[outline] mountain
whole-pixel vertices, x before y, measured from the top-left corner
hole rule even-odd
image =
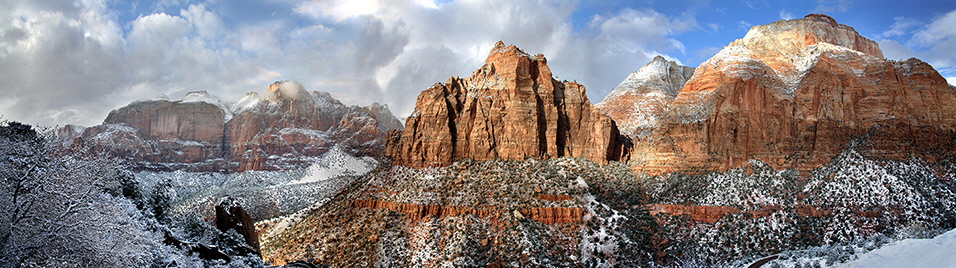
[[[658,58],[630,76],[597,106],[588,105],[581,86],[552,80],[543,56],[530,56],[515,47],[497,43],[485,64],[466,79],[453,77],[422,92],[404,130],[391,133],[385,154],[394,160],[357,179],[326,203],[286,221],[263,223],[263,258],[278,263],[304,259],[332,266],[378,266],[593,267],[740,267],[772,255],[788,261],[816,254],[828,265],[853,260],[860,252],[875,249],[888,239],[919,229],[932,234],[956,227],[956,165],[953,159],[954,91],[931,66],[915,59],[900,62],[884,60],[877,44],[827,16],[811,14],[802,19],[783,20],[756,27],[694,70]],[[614,120],[606,124],[604,111]]]
[[[894,61],[884,59],[877,43],[861,36],[851,27],[838,23],[827,15],[811,14],[802,19],[784,20],[753,27],[743,39],[736,40],[696,68],[693,75],[672,99],[667,97],[677,83],[663,83],[661,79],[677,82],[678,74],[686,74],[677,68],[661,68],[637,82],[631,82],[633,74],[598,106],[624,126],[653,126],[634,136],[630,162],[635,171],[652,173],[721,171],[744,166],[753,158],[778,169],[792,168],[806,171],[829,162],[845,148],[854,137],[868,136],[870,146],[860,152],[871,157],[901,160],[913,156],[929,159],[948,159],[956,147],[956,91],[931,66],[917,59]],[[625,89],[631,84],[651,86],[639,90]],[[662,60],[655,60],[648,67],[665,65]],[[635,110],[633,103],[651,103]]]
[[[304,259],[337,267],[354,266],[526,266],[573,266],[582,264],[635,266],[652,261],[652,254],[659,243],[646,223],[654,221],[644,208],[637,181],[626,166],[619,162],[624,146],[613,121],[591,105],[586,97],[584,87],[574,82],[560,82],[554,79],[543,55],[531,56],[514,46],[498,42],[489,54],[485,64],[468,78],[452,77],[423,91],[419,96],[413,114],[407,118],[405,130],[392,132],[385,154],[393,159],[392,165],[384,165],[355,181],[341,193],[319,207],[285,221],[261,223],[264,259],[277,264]]]
[[[365,107],[347,106],[323,92],[307,91],[297,82],[276,82],[261,96],[256,93],[249,93],[236,104],[226,104],[204,91],[190,92],[182,100],[172,101],[164,96],[150,100],[138,101],[112,111],[102,124],[85,129],[81,136],[68,140],[75,149],[87,148],[94,153],[103,152],[130,160],[136,169],[149,170],[221,171],[276,170],[306,166],[334,146],[342,146],[347,152],[361,156],[380,156],[384,148],[388,130],[402,128],[401,124],[384,105],[375,104]]]
[[[672,61],[668,61],[660,56],[656,56],[652,61],[630,75],[610,92],[601,102],[594,106],[616,121],[623,135],[634,137],[640,137],[647,136],[654,129],[659,126],[659,121],[685,84],[693,76],[694,68],[679,65]]]
[[[394,135],[385,154],[395,160],[395,164],[419,168],[427,166],[446,166],[460,159],[488,160],[499,159],[523,160],[527,158],[543,159],[566,156],[582,157],[600,163],[620,159],[622,152],[622,142],[614,122],[590,104],[585,93],[585,87],[575,82],[561,82],[554,79],[543,55],[531,56],[513,45],[506,46],[500,40],[488,55],[484,65],[466,78],[452,77],[425,90],[418,97],[414,111],[406,120],[405,130]]]

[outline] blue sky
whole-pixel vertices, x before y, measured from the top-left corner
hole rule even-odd
[[[88,126],[100,123],[111,109],[162,94],[177,100],[190,91],[206,90],[226,102],[235,102],[247,92],[261,92],[275,80],[296,80],[310,90],[328,91],[347,104],[365,105],[375,102],[387,104],[398,117],[408,116],[420,91],[450,76],[466,76],[479,67],[496,40],[517,45],[530,54],[544,53],[557,79],[575,80],[587,86],[590,100],[597,103],[620,81],[658,54],[694,67],[735,39],[742,38],[750,27],[782,19],[800,18],[809,13],[824,13],[857,30],[863,36],[878,42],[888,59],[917,57],[933,65],[954,84],[956,80],[956,1],[686,1],[613,1],[567,0],[545,1],[480,0],[303,0],[171,0],[149,1],[88,0],[0,0],[0,118],[44,125],[80,124]]]

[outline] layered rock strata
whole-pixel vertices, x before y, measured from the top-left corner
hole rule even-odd
[[[451,77],[419,94],[413,114],[406,119],[405,130],[394,135],[385,154],[395,160],[395,164],[419,168],[427,166],[444,166],[461,159],[489,160],[496,159],[523,160],[529,158],[543,159],[566,156],[582,157],[600,163],[619,159],[622,153],[617,127],[613,121],[591,105],[585,94],[585,86],[572,82],[560,82],[554,79],[543,55],[530,56],[513,45],[505,46],[500,40],[489,54],[484,65],[467,78]]]
[[[784,20],[753,27],[743,39],[736,40],[698,67],[691,78],[672,101],[649,135],[635,137],[630,159],[635,171],[654,174],[677,171],[704,172],[745,166],[750,159],[757,159],[776,168],[812,169],[830,161],[856,137],[869,137],[869,146],[863,153],[871,157],[895,159],[917,156],[932,160],[950,156],[955,148],[956,110],[956,91],[929,65],[915,58],[900,62],[884,59],[877,43],[861,36],[851,27],[837,23],[827,15],[811,14],[802,19]],[[615,118],[624,122],[628,118]]]
[[[299,167],[309,163],[335,146],[340,146],[350,153],[363,156],[380,156],[385,146],[388,130],[402,128],[401,124],[384,105],[375,104],[365,107],[347,106],[323,92],[307,91],[300,84],[293,82],[276,82],[261,96],[256,93],[249,93],[236,104],[226,104],[205,92],[190,92],[183,100],[175,101],[164,98],[135,102],[111,112],[103,124],[86,129],[81,136],[68,141],[76,148],[87,148],[96,153],[106,153],[128,159],[134,164],[136,169],[157,170],[214,171],[273,170]]]

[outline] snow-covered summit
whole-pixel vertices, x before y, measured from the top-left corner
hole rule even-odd
[[[255,92],[248,92],[244,97],[234,104],[232,105],[231,110],[234,114],[239,114],[254,107],[256,105],[263,100],[259,94]]]
[[[605,99],[617,97],[622,94],[633,93],[662,93],[673,99],[679,92],[685,83],[690,79],[694,72],[694,68],[680,65],[673,61],[667,61],[663,56],[656,56],[651,62],[643,66],[637,71],[632,73],[610,92]]]
[[[228,107],[228,105],[224,104],[220,99],[210,94],[206,91],[194,91],[187,93],[181,101],[183,103],[196,103],[194,102],[206,103],[214,105],[222,110],[224,115],[224,121],[228,122],[233,116],[232,111]]]
[[[649,129],[657,126],[660,118],[687,82],[693,76],[695,68],[682,66],[673,61],[669,61],[661,56],[656,56],[653,60],[642,67],[637,71],[632,73],[610,92],[603,101],[594,106],[598,108],[616,120],[622,134],[630,136],[642,136],[648,134]]]

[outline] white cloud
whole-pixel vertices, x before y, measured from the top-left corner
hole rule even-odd
[[[902,17],[894,17],[894,22],[889,29],[878,35],[878,38],[889,38],[901,36],[909,34],[911,30],[920,26],[919,20]]]
[[[779,18],[782,19],[787,20],[794,19],[794,16],[790,13],[785,10],[781,10],[779,13]]]
[[[387,2],[376,0],[358,0],[340,1],[318,0],[314,0],[303,3],[293,10],[297,12],[307,14],[314,16],[327,16],[335,18],[338,22],[346,19],[361,15],[366,15],[379,12]]]
[[[648,62],[654,55],[684,51],[684,46],[672,36],[700,27],[693,18],[674,19],[651,10],[627,10],[595,17],[576,33],[569,20],[576,7],[576,0],[537,2],[497,0],[481,1],[462,0],[438,4],[430,0],[388,1],[382,0],[344,1],[316,0],[298,4],[282,3],[290,7],[287,14],[235,22],[213,1],[170,0],[154,4],[153,9],[170,11],[146,14],[128,22],[118,22],[117,11],[107,9],[103,2],[83,1],[73,3],[20,0],[0,3],[0,80],[7,84],[0,96],[0,111],[4,118],[48,125],[72,123],[96,125],[113,109],[135,100],[165,94],[176,99],[193,90],[206,90],[225,101],[235,101],[249,91],[263,91],[272,81],[289,79],[300,82],[309,90],[328,91],[349,104],[387,103],[399,118],[410,113],[419,92],[449,76],[466,76],[479,67],[496,41],[515,44],[532,54],[543,53],[550,59],[549,66],[560,79],[576,80],[586,85],[593,102],[599,100],[625,76]],[[181,6],[178,15],[169,9]],[[707,25],[716,32],[719,25]]]
[[[940,68],[946,68],[956,66],[956,27],[952,27],[956,24],[956,10],[953,10],[940,17],[936,18],[925,27],[913,35],[913,38],[907,43],[922,48],[929,48],[925,53],[927,55],[926,60],[935,67]]]
[[[162,94],[178,97],[191,90],[207,90],[219,96],[239,95],[247,91],[258,90],[278,76],[276,72],[259,66],[259,60],[246,57],[228,45],[222,46],[214,43],[230,41],[221,19],[201,5],[193,5],[181,11],[179,16],[162,13],[144,15],[129,23],[125,37],[113,11],[107,9],[103,2],[85,1],[59,6],[37,1],[20,1],[7,4],[11,7],[0,11],[4,15],[0,30],[4,37],[0,41],[0,78],[5,84],[0,95],[0,111],[6,119],[46,125],[78,124],[87,125],[98,124],[111,109],[118,108],[132,101]]]
[[[849,0],[817,0],[818,5],[815,8],[813,12],[818,13],[840,13],[848,11],[853,5],[853,1]]]
[[[207,10],[204,4],[200,4],[196,5],[191,5],[186,9],[181,11],[181,16],[189,22],[200,37],[213,40],[223,37],[226,28],[221,18],[217,15]]]
[[[496,41],[500,40],[518,46],[531,54],[544,53],[550,60],[549,65],[559,78],[579,81],[586,85],[592,99],[599,100],[624,77],[650,60],[658,52],[682,51],[684,45],[669,36],[698,27],[692,19],[672,19],[652,11],[623,10],[608,17],[596,16],[581,33],[573,33],[569,18],[575,7],[572,1],[543,4],[518,1],[489,1],[456,1],[432,7],[403,2],[381,2],[377,12],[352,12],[350,17],[314,10],[307,13],[319,21],[324,17],[347,23],[357,23],[360,18],[373,18],[382,25],[369,25],[370,29],[383,29],[381,37],[396,40],[401,36],[407,36],[407,43],[391,41],[376,41],[374,46],[365,50],[384,53],[385,57],[370,57],[364,72],[374,73],[374,80],[369,81],[355,77],[348,79],[326,79],[314,82],[327,90],[332,87],[372,88],[382,91],[377,94],[349,94],[339,91],[347,102],[363,104],[373,101],[384,101],[400,117],[410,113],[418,93],[434,83],[443,81],[449,76],[466,76],[479,67]],[[389,44],[400,44],[404,46],[383,47]]]
[[[882,51],[885,58],[895,60],[904,60],[909,58],[918,56],[914,51],[907,47],[894,40],[889,40],[886,39],[877,41],[879,46]]]
[[[739,21],[738,24],[739,28],[743,29],[747,29],[751,28],[752,24],[749,23],[745,21]]]
[[[711,29],[711,31],[715,33],[719,31],[720,25],[715,23],[707,23],[706,26]]]
[[[956,76],[952,77],[948,77],[946,78],[947,82],[951,85],[956,86]]]
[[[116,87],[123,77],[124,69],[121,64],[123,48],[121,31],[108,14],[104,14],[105,6],[99,2],[86,2],[87,5],[78,7],[61,1],[27,1],[25,2],[5,3],[0,12],[0,79],[3,83],[0,94],[0,111],[5,119],[23,120],[29,123],[76,122],[88,117],[98,115],[104,116],[108,108],[102,108],[102,97]]]

